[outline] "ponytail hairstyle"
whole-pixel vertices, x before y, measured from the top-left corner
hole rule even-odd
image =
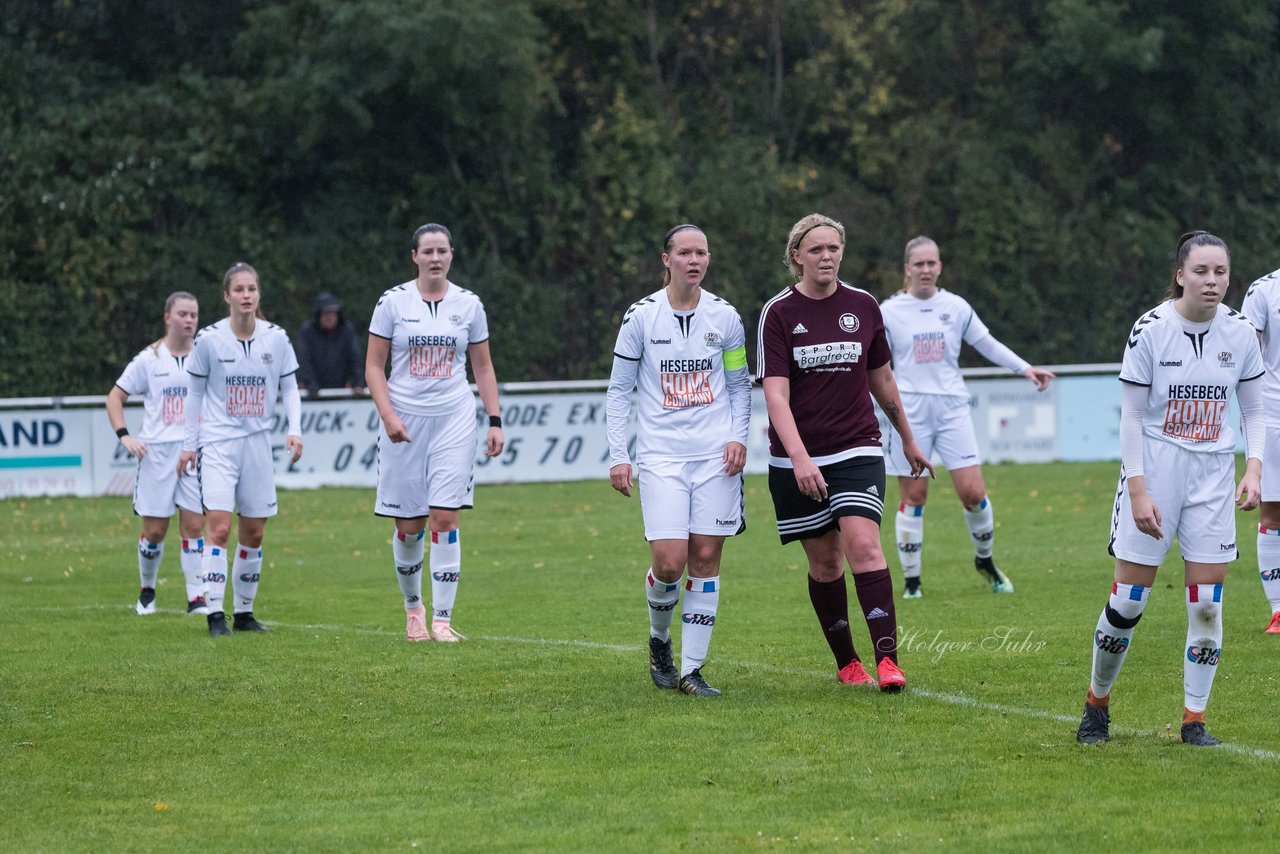
[[[419,240],[422,235],[428,233],[439,233],[443,234],[448,242],[450,250],[453,251],[454,244],[450,230],[446,226],[436,223],[426,223],[417,228],[412,237],[411,248],[415,253],[419,247]]]
[[[905,267],[910,261],[911,253],[917,248],[921,246],[930,244],[937,245],[933,239],[925,235],[919,235],[907,241],[904,251],[904,273],[903,284],[901,292],[906,292],[908,289],[908,280],[905,274]]]
[[[686,230],[694,230],[705,235],[705,233],[699,226],[689,223],[673,226],[666,234],[663,243],[663,253],[669,255],[673,245],[674,237],[679,233]],[[671,276],[670,269],[664,263],[663,276],[663,287],[667,286],[671,280]]]
[[[166,299],[164,307],[164,314],[167,315],[172,309],[175,303],[180,300],[189,300],[196,303],[198,308],[198,300],[194,295],[186,291],[174,291]],[[158,348],[167,336],[167,327],[165,335],[153,342],[150,346],[153,352],[158,352]]]
[[[793,254],[798,248],[805,235],[816,228],[821,227],[830,227],[837,231],[842,245],[847,241],[844,226],[830,217],[817,213],[813,213],[804,217],[793,225],[790,232],[784,254],[783,262],[789,269],[794,278],[798,281],[803,277],[803,268],[793,259]]]
[[[222,283],[222,292],[225,296],[229,291],[229,287],[231,279],[235,274],[242,273],[251,273],[258,283],[259,289],[261,292],[260,278],[258,273],[255,268],[246,262],[237,262],[228,269],[224,275]],[[256,317],[265,321],[266,319],[261,310],[261,302],[255,313]]]
[[[1214,246],[1222,248],[1230,260],[1230,250],[1226,243],[1220,238],[1204,230],[1194,230],[1184,234],[1179,238],[1175,252],[1175,264],[1170,288],[1166,294],[1166,299],[1178,299],[1183,295],[1184,289],[1177,279],[1177,274],[1183,268],[1192,249],[1201,246]]]

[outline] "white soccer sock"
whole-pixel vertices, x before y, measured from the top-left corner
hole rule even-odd
[[[461,550],[459,534],[457,529],[450,531],[431,533],[431,546],[429,560],[432,582],[432,617],[434,622],[450,622],[460,576]]]
[[[138,545],[138,559],[140,583],[140,587],[155,589],[157,585],[158,574],[163,554],[163,541],[156,543],[151,543],[144,537],[140,537]]]
[[[895,519],[897,549],[904,578],[920,578],[922,569],[923,517],[924,507],[900,503]]]
[[[207,604],[210,615],[224,610],[224,604],[227,570],[227,557],[225,548],[216,546],[210,546],[205,549],[203,561],[204,576],[207,592]]]
[[[1121,668],[1137,623],[1140,619],[1150,593],[1150,587],[1113,582],[1111,596],[1099,619],[1095,633],[1090,688],[1096,698],[1104,698],[1108,696]]]
[[[393,537],[393,555],[398,581],[403,597],[406,610],[413,610],[421,606],[422,569],[425,550],[424,536],[425,532],[419,532],[415,535],[408,535],[396,531]]]
[[[717,613],[719,596],[719,577],[690,578],[686,580],[682,611],[681,664],[680,673],[682,677],[701,667],[705,661]]]
[[[990,558],[993,550],[994,522],[992,507],[988,497],[984,496],[975,509],[965,507],[964,512],[965,520],[971,536],[976,556],[980,558]]]
[[[233,576],[232,581],[235,598],[234,609],[235,614],[252,612],[259,584],[262,564],[262,550],[258,548],[250,548],[238,546],[233,564]]]
[[[205,584],[202,564],[204,543],[203,538],[181,538],[182,547],[180,559],[180,563],[184,576],[187,598],[189,602],[205,594]]]
[[[1272,613],[1280,612],[1280,530],[1269,529],[1259,526],[1257,540],[1257,554],[1260,576],[1265,595],[1270,605]]]
[[[1220,658],[1223,635],[1221,614],[1222,584],[1200,584],[1186,586],[1188,620],[1187,645],[1184,666],[1184,706],[1188,711],[1204,713]]]
[[[670,583],[657,579],[651,568],[647,571],[645,585],[650,624],[650,637],[666,641],[670,639],[670,625],[672,621],[675,607],[680,595],[680,580]]]

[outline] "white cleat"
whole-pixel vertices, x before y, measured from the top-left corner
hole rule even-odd
[[[431,629],[431,636],[434,641],[449,643],[455,643],[468,639],[456,631],[452,628],[450,623],[446,621],[433,621]]]

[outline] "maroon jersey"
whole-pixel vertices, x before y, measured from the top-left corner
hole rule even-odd
[[[821,300],[810,299],[792,286],[765,303],[759,322],[757,369],[759,378],[784,377],[790,379],[790,407],[806,450],[819,466],[862,455],[881,455],[878,423],[869,392],[867,372],[885,365],[891,358],[879,304],[870,293],[841,282],[832,296]],[[772,424],[769,429],[771,465],[792,466]]]

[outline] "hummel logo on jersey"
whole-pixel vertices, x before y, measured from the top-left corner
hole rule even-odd
[[[404,323],[416,323],[420,322],[420,318],[413,318],[401,317],[400,320]]]
[[[235,363],[237,360],[234,358],[225,358],[219,357],[219,363]]]
[[[876,607],[866,614],[866,619],[870,620],[874,619],[886,618],[890,615],[879,607]]]
[[[802,323],[798,323],[792,331],[792,334],[802,334],[808,332],[807,328]]]
[[[1182,360],[1177,360],[1175,361],[1160,361],[1159,363],[1160,367],[1182,367]]]
[[[873,484],[866,491],[867,493],[875,496],[879,496],[879,492],[877,486]]]
[[[665,339],[650,339],[651,345],[671,344],[671,338]]]

